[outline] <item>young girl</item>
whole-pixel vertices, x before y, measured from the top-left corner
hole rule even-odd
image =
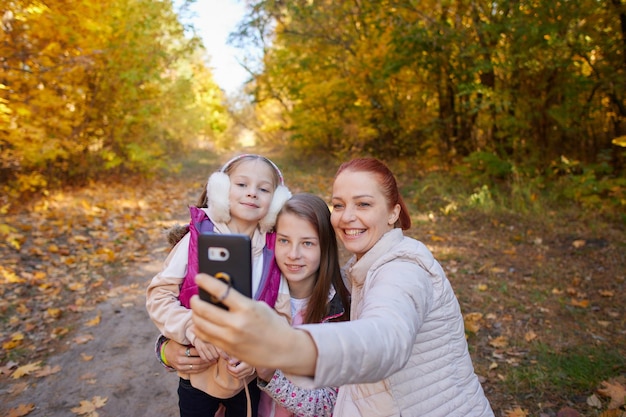
[[[286,202],[279,214],[276,225],[276,239],[275,258],[283,276],[287,281],[291,298],[291,309],[292,325],[349,320],[349,294],[341,277],[338,256],[337,241],[330,220],[330,212],[325,202],[317,196],[302,193],[295,195]],[[314,390],[301,389],[292,384],[279,370],[257,369],[259,387],[269,396],[261,396],[259,412],[260,417],[312,416],[331,416],[338,390],[333,387]]]
[[[165,261],[164,269],[154,277],[148,287],[146,304],[149,315],[162,334],[156,346],[164,360],[164,348],[170,339],[182,345],[187,345],[186,356],[197,355],[206,362],[212,363],[205,371],[199,373],[193,372],[193,365],[189,365],[189,372],[179,370],[179,405],[181,417],[213,416],[221,404],[226,408],[225,416],[257,415],[259,392],[254,381],[255,369],[242,361],[229,365],[221,352],[211,344],[204,342],[198,338],[191,320],[190,297],[198,292],[194,279],[198,271],[197,248],[197,233],[208,232],[226,234],[236,233],[250,235],[252,242],[253,271],[252,284],[254,297],[288,314],[288,292],[280,289],[280,273],[277,269],[271,248],[276,236],[269,231],[273,228],[278,211],[291,194],[285,186],[281,172],[272,161],[260,155],[240,155],[229,161],[217,172],[210,176],[198,207],[190,207],[191,219],[189,230],[175,245]]]

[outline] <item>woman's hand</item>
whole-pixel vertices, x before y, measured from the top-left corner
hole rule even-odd
[[[202,340],[210,340],[216,346],[232,355],[256,367],[279,369],[299,375],[313,375],[317,358],[317,351],[313,340],[307,332],[293,328],[287,322],[265,303],[252,300],[244,296],[222,282],[205,274],[197,274],[196,283],[205,290],[221,300],[228,310],[223,309],[202,300],[196,296],[192,296],[191,303],[195,331]]]
[[[164,355],[169,365],[178,371],[190,374],[200,373],[206,370],[214,361],[206,361],[200,357],[197,350],[193,347],[188,347],[180,344],[172,340],[169,340],[164,349]]]

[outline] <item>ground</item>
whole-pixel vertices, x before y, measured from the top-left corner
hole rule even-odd
[[[217,167],[214,159],[193,164],[180,174],[127,184],[95,184],[83,189],[64,190],[7,214],[1,222],[13,227],[0,244],[0,313],[2,349],[0,353],[0,416],[132,416],[177,415],[176,376],[164,370],[154,357],[153,346],[157,333],[145,310],[145,288],[167,254],[168,246],[162,231],[173,224],[186,222],[186,206],[195,203],[208,173]],[[624,357],[626,348],[624,292],[626,268],[626,240],[623,225],[568,214],[548,213],[544,216],[492,215],[476,214],[415,216],[410,234],[424,242],[441,262],[457,294],[465,317],[469,344],[476,371],[497,416],[513,416],[516,408],[532,415],[553,416],[567,406],[583,415],[596,416],[606,407],[593,408],[587,403],[594,390],[575,392],[553,392],[547,387],[511,386],[510,374],[537,366],[539,345],[559,355],[581,347],[605,348]],[[624,367],[614,370],[615,377],[625,372]],[[300,182],[308,185],[310,177]]]

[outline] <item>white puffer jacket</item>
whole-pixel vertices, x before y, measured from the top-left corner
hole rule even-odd
[[[340,386],[333,415],[337,417],[384,416],[446,417],[457,416],[485,417],[494,415],[473,368],[464,333],[464,323],[458,302],[441,266],[422,242],[404,236],[399,228],[386,233],[357,263],[354,257],[349,261],[344,270],[351,284],[352,295],[351,322],[300,326],[312,335],[318,350],[316,374],[313,380],[294,376],[294,382],[312,387]]]

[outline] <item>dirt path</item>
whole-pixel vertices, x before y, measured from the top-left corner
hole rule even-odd
[[[112,288],[117,294],[95,307],[102,319],[96,327],[78,326],[62,352],[48,358],[45,363],[53,368],[59,366],[60,372],[39,379],[17,395],[11,395],[11,391],[19,387],[19,380],[1,387],[2,403],[0,415],[9,416],[11,410],[23,405],[33,404],[34,408],[27,416],[34,417],[60,417],[80,415],[71,410],[80,406],[81,401],[89,401],[98,396],[107,400],[103,407],[95,409],[98,417],[178,416],[176,388],[178,379],[175,374],[167,372],[155,359],[151,349],[158,334],[145,309],[145,289],[149,279],[157,272],[159,262],[153,262],[138,269],[123,286]],[[94,338],[82,344],[72,343],[77,337]],[[85,323],[89,317],[83,317],[76,323]],[[95,417],[97,415],[85,413],[84,415]]]

